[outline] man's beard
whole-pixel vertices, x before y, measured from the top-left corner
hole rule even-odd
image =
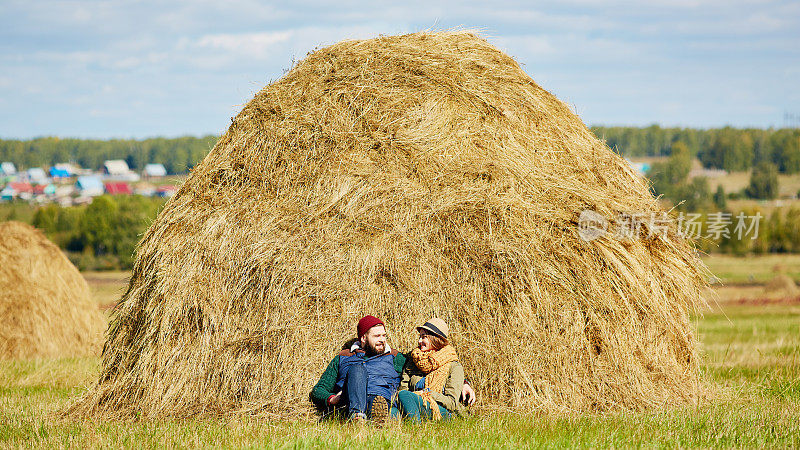
[[[372,345],[371,343],[367,342],[366,345],[365,352],[370,355],[376,355],[381,354],[385,351],[386,345],[385,343],[380,346],[383,347],[379,350]]]

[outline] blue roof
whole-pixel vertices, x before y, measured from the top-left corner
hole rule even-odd
[[[49,170],[51,178],[52,177],[70,177],[71,175],[69,171],[65,169],[53,167]]]
[[[78,188],[82,190],[95,189],[104,190],[104,187],[100,177],[96,176],[88,175],[90,176],[82,176],[78,177],[76,184]]]

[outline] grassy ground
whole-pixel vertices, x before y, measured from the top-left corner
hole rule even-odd
[[[84,277],[89,285],[92,293],[92,297],[103,309],[107,309],[115,304],[123,294],[130,276],[130,271],[106,271],[102,272],[83,272]]]
[[[785,274],[793,278],[796,282],[800,282],[800,255],[775,254],[777,255],[769,255],[745,257],[738,257],[727,255],[715,255],[704,257],[703,260],[714,275],[720,279],[723,284],[762,284],[770,280],[780,273]]]
[[[712,192],[716,190],[717,186],[721,185],[726,193],[739,192],[749,185],[750,177],[750,170],[743,172],[732,172],[724,176],[712,178],[709,179],[709,184],[711,188]],[[795,197],[800,189],[800,174],[787,175],[781,174],[778,177],[779,188],[778,197]]]
[[[696,406],[670,410],[600,416],[550,417],[537,416],[485,415],[446,423],[383,429],[365,428],[343,425],[296,422],[270,422],[262,418],[144,422],[74,422],[54,420],[50,414],[65,405],[95,380],[98,358],[0,362],[0,447],[346,447],[350,446],[405,447],[560,447],[575,446],[762,447],[800,447],[800,304],[758,306],[724,305],[708,312],[698,320],[699,338],[703,345],[703,375],[716,387],[716,395]]]

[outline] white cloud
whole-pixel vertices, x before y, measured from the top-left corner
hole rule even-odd
[[[565,64],[573,66],[584,66],[588,64],[600,64],[607,65],[613,63],[623,64],[640,63],[651,60],[653,51],[650,44],[635,42],[628,40],[603,37],[592,37],[577,33],[571,33],[559,34],[529,35],[512,35],[489,39],[489,41],[522,63],[536,69],[557,64]]]
[[[0,95],[6,115],[0,115],[0,133],[22,136],[52,133],[94,135],[118,135],[215,131],[268,81],[280,77],[293,60],[303,59],[310,50],[346,39],[357,39],[429,29],[482,28],[489,41],[513,56],[536,81],[598,122],[633,123],[661,121],[709,126],[723,116],[732,123],[767,123],[771,114],[799,101],[796,91],[800,3],[793,0],[656,0],[644,3],[633,0],[567,0],[558,3],[511,0],[492,3],[418,0],[392,4],[343,0],[334,4],[300,0],[290,4],[267,4],[260,0],[176,0],[166,3],[156,0],[126,1],[0,0]],[[748,100],[734,98],[730,92],[748,92]],[[92,120],[90,110],[103,117],[108,120]]]
[[[697,17],[683,17],[679,16],[643,24],[637,27],[640,32],[653,36],[690,35],[704,38],[723,37],[740,37],[749,35],[774,34],[784,31],[792,31],[796,21],[789,17],[781,17],[780,11],[758,11],[746,14],[733,14],[727,11],[714,12],[710,11]]]
[[[552,37],[541,35],[519,35],[515,36],[511,36],[492,38],[489,39],[492,43],[513,56],[521,54],[525,54],[526,56],[535,58],[552,55],[557,52],[557,48],[552,41]]]
[[[476,8],[472,9],[475,16],[505,24],[516,24],[524,27],[528,30],[535,30],[540,33],[559,33],[571,30],[579,30],[584,33],[618,30],[621,25],[619,19],[611,15],[601,18],[583,11],[572,11],[568,13],[550,13],[535,9],[505,8],[501,7],[493,8]],[[491,33],[501,32],[504,30],[490,30]]]
[[[137,54],[120,53],[112,49],[106,50],[62,52],[48,51],[34,52],[25,61],[39,64],[52,66],[61,70],[70,69],[82,72],[92,71],[91,67],[96,67],[111,70],[129,71],[138,68],[160,64],[169,59],[169,52],[144,52]]]
[[[375,37],[380,34],[384,27],[344,26],[333,26],[327,27],[316,26],[287,29],[267,32],[241,33],[225,33],[204,35],[197,38],[181,37],[172,48],[173,55],[168,59],[171,64],[207,71],[220,71],[227,72],[256,69],[272,78],[278,78],[292,61],[304,58],[307,53],[319,47],[331,44],[346,39],[361,39]]]
[[[216,34],[203,36],[196,41],[198,47],[219,50],[223,50],[251,55],[259,55],[264,53],[275,44],[288,41],[293,35],[293,31],[280,31],[276,32],[245,33],[239,34]]]
[[[110,58],[104,57],[103,63],[115,69],[126,70],[137,69],[143,67],[161,64],[169,59],[168,53],[162,52],[155,52],[137,56],[132,56],[119,58],[115,58],[109,54],[105,56],[111,56]]]

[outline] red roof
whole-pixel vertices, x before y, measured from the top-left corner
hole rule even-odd
[[[116,195],[123,194],[128,195],[132,194],[132,190],[128,184],[123,182],[108,182],[104,184],[105,192],[112,195]]]
[[[9,188],[10,187],[15,191],[19,193],[24,192],[34,193],[33,192],[33,188],[31,184],[27,182],[12,182],[8,183]]]
[[[46,186],[48,185],[39,184],[34,186],[33,187],[33,193],[39,195],[44,194]]]

